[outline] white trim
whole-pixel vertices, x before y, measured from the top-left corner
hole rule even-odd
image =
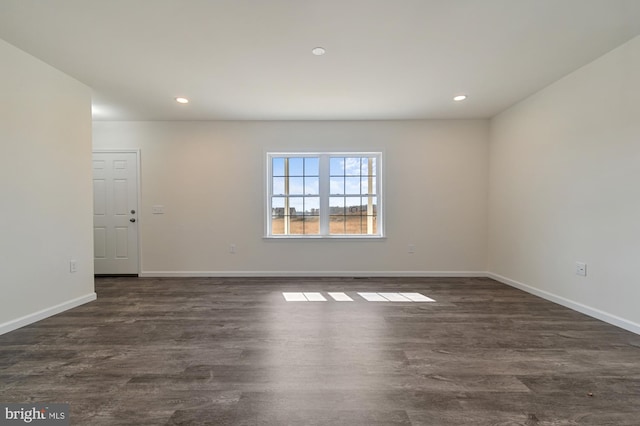
[[[250,277],[486,277],[488,272],[482,271],[142,271],[139,277]]]
[[[583,304],[573,301],[557,295],[508,278],[494,273],[489,272],[486,276],[507,285],[517,288],[526,292],[558,304],[605,322],[621,328],[636,334],[640,334],[640,324],[638,324],[617,316]]]
[[[136,226],[138,255],[137,273],[140,274],[142,267],[142,253],[141,230],[140,222],[141,214],[141,150],[138,148],[133,148],[129,149],[96,149],[92,150],[92,154],[95,153],[135,153],[136,157],[137,177],[136,175],[137,187],[136,192],[137,202],[137,215],[136,215],[138,226]]]
[[[88,294],[56,305],[10,321],[0,324],[0,335],[4,334],[52,316],[92,301],[96,300],[97,296],[95,292],[93,292]]]

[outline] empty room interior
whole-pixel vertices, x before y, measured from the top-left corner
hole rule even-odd
[[[640,0],[327,0],[135,0],[0,0],[0,381],[0,424],[25,424],[28,411],[60,415],[57,425],[639,425],[640,401],[640,102]]]

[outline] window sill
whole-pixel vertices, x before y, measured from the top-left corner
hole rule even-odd
[[[319,240],[342,241],[379,241],[386,240],[386,236],[352,235],[354,236],[338,235],[323,236],[317,235],[276,235],[270,236],[269,235],[261,237],[265,240],[280,241],[308,241],[312,240],[316,241]]]

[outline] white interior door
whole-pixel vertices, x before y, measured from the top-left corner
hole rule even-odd
[[[137,152],[93,152],[94,224],[94,264],[95,274],[138,274],[138,163]]]

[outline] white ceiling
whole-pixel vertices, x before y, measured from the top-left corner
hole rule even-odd
[[[485,118],[495,114],[640,34],[640,0],[89,0],[0,0],[0,37],[92,87],[94,95],[94,118],[107,120],[354,119]],[[312,47],[323,46],[327,54],[318,58],[311,54]],[[460,92],[470,95],[467,101],[456,103],[451,98]],[[187,105],[177,105],[175,96],[186,96],[192,101]]]

